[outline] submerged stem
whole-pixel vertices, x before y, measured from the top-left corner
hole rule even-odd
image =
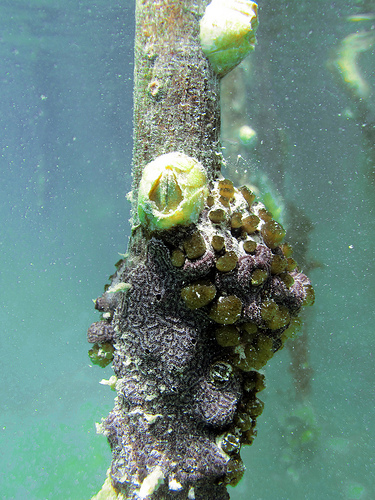
[[[220,119],[219,81],[202,51],[199,40],[199,18],[208,2],[200,0],[137,0],[136,11],[135,66],[134,101],[134,152],[133,156],[134,198],[136,203],[138,189],[144,166],[161,154],[177,151],[195,158],[203,164],[210,179],[214,178],[220,170],[219,142]]]

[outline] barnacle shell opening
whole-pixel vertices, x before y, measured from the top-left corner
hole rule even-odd
[[[172,152],[160,156],[148,164],[144,169],[139,188],[138,201],[138,214],[141,223],[153,230],[161,230],[168,229],[179,224],[186,225],[197,221],[202,210],[207,193],[207,177],[204,167],[197,160],[179,152]]]
[[[256,3],[249,0],[213,0],[206,8],[204,15],[200,21],[200,39],[203,52],[209,60],[214,70],[218,76],[223,77],[243,60],[249,52],[253,50],[256,42],[255,34],[258,24],[257,12],[258,6]]]

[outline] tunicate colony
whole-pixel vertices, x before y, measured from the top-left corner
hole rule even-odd
[[[289,245],[283,242],[285,231],[247,187],[235,188],[229,179],[221,179],[212,183],[209,190],[199,192],[204,198],[199,216],[191,209],[195,222],[178,222],[167,229],[157,227],[156,219],[161,208],[164,214],[175,210],[174,197],[164,193],[164,206],[158,205],[151,225],[145,221],[141,228],[148,242],[147,248],[138,248],[138,258],[130,262],[121,259],[107,292],[97,299],[96,306],[106,318],[90,326],[88,340],[95,343],[90,355],[93,362],[105,366],[113,356],[117,395],[115,408],[99,427],[99,431],[107,436],[113,452],[111,475],[113,487],[127,493],[127,483],[137,469],[139,489],[156,467],[160,467],[158,483],[149,498],[206,498],[207,481],[200,488],[199,481],[209,479],[217,499],[228,499],[226,485],[236,485],[245,469],[240,456],[241,446],[254,442],[256,418],[262,413],[263,405],[257,396],[264,387],[264,377],[259,371],[298,329],[301,308],[314,302],[314,293],[310,281],[298,268]],[[158,188],[176,193],[177,186],[170,183],[150,187],[151,198]],[[144,202],[147,193],[141,192],[140,205]],[[138,498],[130,490],[125,498]],[[168,176],[175,171],[169,161]],[[174,179],[178,186],[178,174]]]

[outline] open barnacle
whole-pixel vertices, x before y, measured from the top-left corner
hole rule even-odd
[[[200,22],[200,39],[203,52],[209,60],[215,72],[219,77],[223,77],[242,61],[247,54],[253,50],[256,42],[255,34],[258,24],[257,11],[258,7],[256,3],[249,0],[212,0],[210,4],[208,5]]]
[[[173,152],[161,155],[147,165],[144,169],[139,188],[138,199],[138,214],[141,223],[153,230],[165,230],[180,224],[185,225],[197,221],[207,195],[207,177],[203,166],[197,160],[179,152]]]

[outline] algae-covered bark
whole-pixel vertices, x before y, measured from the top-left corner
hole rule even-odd
[[[144,166],[159,155],[173,151],[179,151],[200,160],[213,178],[220,169],[219,146],[220,122],[219,80],[211,68],[209,62],[203,55],[199,39],[199,20],[208,2],[201,0],[146,0],[137,2],[136,19],[134,112],[134,195],[135,197]]]
[[[137,12],[133,218],[134,225],[127,256],[119,262],[111,283],[95,305],[103,317],[89,328],[88,340],[94,344],[89,357],[103,367],[113,359],[114,378],[107,382],[118,391],[114,408],[97,429],[108,437],[113,457],[108,479],[96,498],[168,500],[176,499],[219,500],[228,499],[227,485],[236,485],[245,470],[240,455],[241,446],[254,441],[256,420],[264,407],[256,394],[264,388],[264,376],[258,372],[295,330],[301,308],[313,302],[314,294],[308,278],[298,270],[289,246],[282,243],[285,231],[247,188],[235,188],[231,181],[220,177],[218,80],[199,45],[199,21],[204,11],[205,3],[190,1],[139,1]],[[253,2],[242,0],[224,6],[223,30],[228,14],[253,19],[257,11]],[[247,31],[253,42],[254,36],[250,22]],[[235,33],[230,33],[229,40],[239,41]]]

